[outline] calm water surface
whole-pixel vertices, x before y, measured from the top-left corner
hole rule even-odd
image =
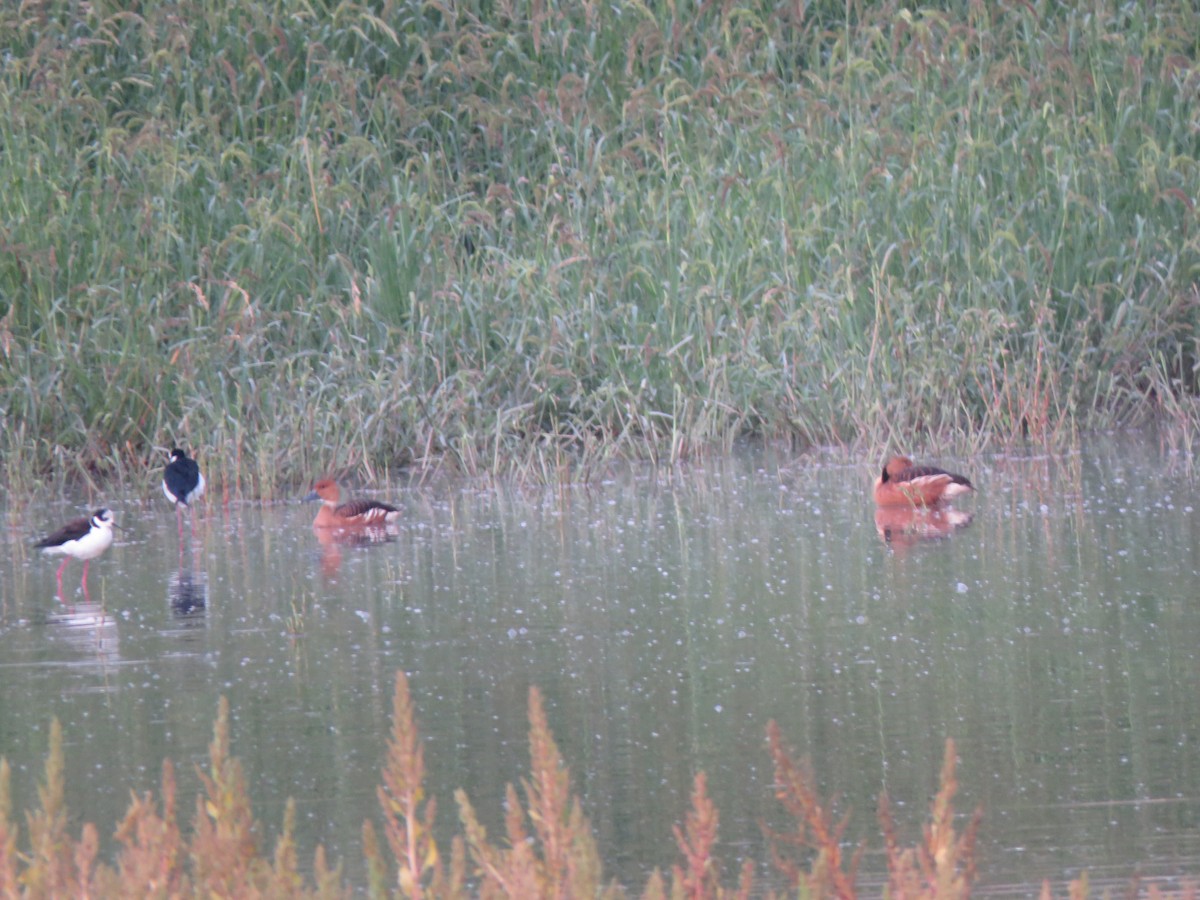
[[[78,591],[80,564],[67,568],[67,604],[55,599],[55,560],[36,555],[29,542],[101,497],[4,508],[0,578],[0,753],[12,763],[15,810],[34,807],[52,716],[65,726],[69,807],[110,837],[134,790],[157,792],[164,757],[177,764],[182,822],[188,826],[220,695],[231,702],[234,751],[243,762],[268,849],[277,835],[287,797],[297,800],[302,859],[320,842],[362,884],[361,825],[376,814],[375,790],[386,745],[395,670],[410,676],[444,840],[457,828],[452,791],[463,786],[492,834],[501,833],[503,788],[527,774],[527,690],[540,686],[559,745],[599,840],[608,873],[639,892],[650,869],[678,861],[671,828],[686,812],[693,773],[703,768],[721,816],[721,858],[766,860],[760,822],[781,824],[763,732],[774,718],[797,756],[809,758],[823,791],[852,813],[847,839],[865,840],[864,881],[876,879],[883,863],[874,812],[880,792],[888,790],[904,840],[916,841],[935,787],[945,737],[955,737],[960,755],[958,811],[985,808],[979,858],[982,888],[1018,894],[1089,871],[1092,883],[1200,872],[1200,493],[1188,459],[1163,452],[1153,442],[1120,440],[1061,459],[997,457],[955,462],[981,489],[960,505],[975,521],[937,541],[875,519],[868,492],[874,469],[753,455],[658,477],[632,475],[586,488],[527,491],[469,485],[389,490],[406,517],[389,541],[367,546],[321,546],[310,527],[314,506],[202,506],[180,545],[175,517],[152,484],[139,496],[105,496],[125,528],[113,549],[90,567],[90,605]]]

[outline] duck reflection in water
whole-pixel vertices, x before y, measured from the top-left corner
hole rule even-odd
[[[378,501],[367,499],[354,499],[343,502],[340,486],[332,478],[322,478],[315,483],[311,492],[301,499],[305,502],[320,500],[322,504],[313,523],[313,530],[322,548],[322,572],[325,577],[334,577],[338,572],[342,562],[342,548],[367,546],[394,541],[398,535],[397,523],[401,513],[397,507]]]
[[[894,456],[886,460],[874,485],[873,494],[876,505],[875,520],[877,532],[885,542],[894,547],[908,547],[923,542],[944,539],[971,523],[973,515],[948,506],[952,499],[974,492],[974,485],[965,476],[928,465],[917,465],[906,456]]]
[[[313,526],[313,532],[321,547],[321,565],[322,575],[327,578],[335,577],[339,572],[343,559],[343,548],[365,547],[397,541],[399,530],[393,523],[387,525],[371,526],[363,526],[351,529],[332,529]]]
[[[948,507],[932,508],[908,506],[877,507],[875,514],[875,523],[878,534],[892,548],[908,548],[921,543],[942,540],[970,524],[973,518],[973,514]]]

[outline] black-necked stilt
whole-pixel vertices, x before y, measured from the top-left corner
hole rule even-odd
[[[341,503],[341,491],[336,482],[330,479],[322,479],[315,483],[312,491],[304,497],[303,501],[322,500],[322,505],[314,522],[314,528],[335,528],[346,529],[382,526],[396,521],[400,516],[400,509],[375,500],[359,499]]]
[[[170,455],[170,460],[164,471],[164,475],[162,484],[164,495],[176,507],[180,538],[182,538],[182,507],[188,507],[203,494],[205,487],[205,480],[195,459],[189,458],[182,449],[174,448]]]
[[[82,518],[69,522],[52,534],[37,542],[35,546],[50,555],[63,555],[67,557],[59,567],[56,576],[59,594],[62,595],[62,577],[70,557],[84,562],[81,584],[86,596],[88,564],[110,547],[113,542],[114,516],[108,508],[100,508],[89,518]]]
[[[168,501],[175,505],[189,506],[203,494],[205,487],[205,480],[195,460],[188,457],[182,449],[174,448],[170,455],[170,461],[164,470],[163,490]]]

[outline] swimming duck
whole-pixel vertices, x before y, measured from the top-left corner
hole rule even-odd
[[[326,478],[316,481],[311,492],[304,497],[304,501],[321,500],[322,504],[314,522],[314,528],[337,528],[341,529],[380,526],[396,521],[400,516],[400,510],[388,504],[368,499],[356,499],[341,503],[341,489],[335,481]]]

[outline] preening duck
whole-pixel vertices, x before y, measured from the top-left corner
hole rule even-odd
[[[954,498],[974,491],[974,486],[965,476],[927,465],[915,465],[909,457],[895,456],[887,460],[874,486],[874,501],[879,506],[917,506],[934,507]]]

